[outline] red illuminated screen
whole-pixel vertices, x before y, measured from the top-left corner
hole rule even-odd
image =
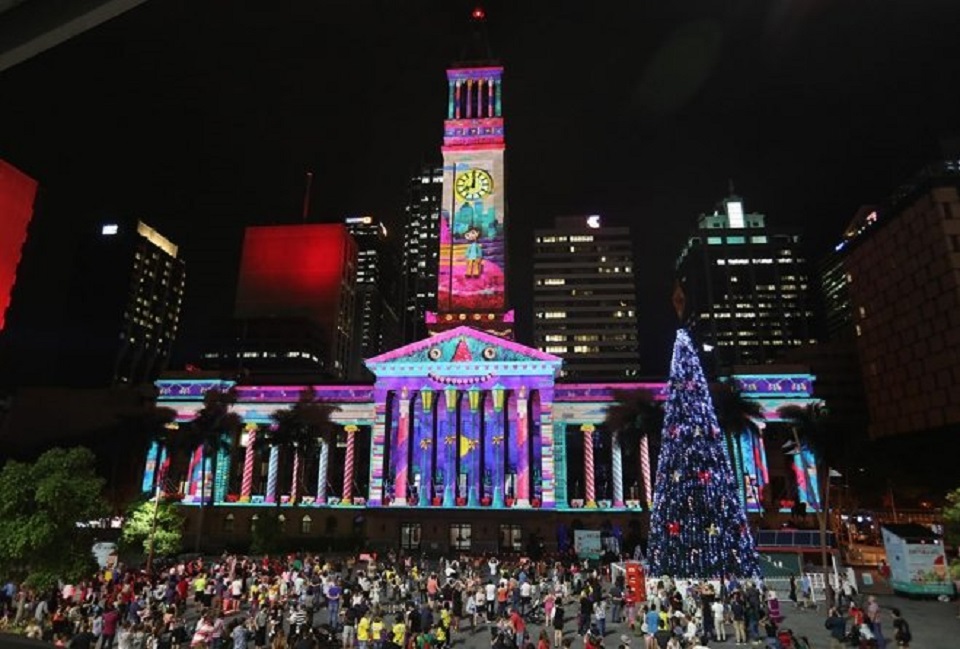
[[[0,331],[4,329],[6,311],[9,305],[11,293],[16,279],[16,270],[20,260],[22,247],[26,239],[28,226],[33,214],[33,208],[37,187],[37,182],[0,159]]]
[[[242,318],[281,317],[308,317],[318,322],[333,322],[336,317],[344,266],[352,242],[344,226],[335,224],[250,227],[246,230],[239,274],[236,308],[236,316]]]

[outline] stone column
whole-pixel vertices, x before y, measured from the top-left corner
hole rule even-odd
[[[433,477],[433,469],[431,461],[431,451],[433,447],[433,422],[432,411],[434,392],[427,388],[421,388],[421,411],[419,419],[419,425],[420,481],[420,488],[418,496],[418,506],[430,506],[432,499]]]
[[[612,443],[611,447],[612,461],[613,487],[613,506],[619,508],[625,507],[624,498],[623,473],[622,458],[622,448],[619,434],[615,431],[612,435]]]
[[[585,504],[586,508],[596,508],[594,452],[593,435],[596,427],[592,424],[583,424],[580,429],[583,434],[584,460]]]
[[[410,401],[408,389],[404,386],[401,391],[401,396],[399,402],[399,424],[394,447],[393,459],[394,471],[394,485],[393,504],[400,506],[407,505],[407,490],[409,459],[410,419]]]
[[[502,454],[504,446],[503,415],[503,409],[505,397],[505,389],[501,386],[495,386],[490,394],[493,401],[494,424],[488,432],[494,450],[493,454],[495,465],[491,474],[493,482],[493,490],[491,503],[493,507],[503,507],[504,502],[503,497],[504,476],[503,471],[504,459]]]
[[[538,390],[540,409],[539,417],[540,421],[541,465],[540,479],[542,499],[541,506],[545,508],[556,508],[556,481],[554,457],[555,446],[554,429],[552,414],[552,407],[554,395],[554,387],[542,387]]]
[[[456,465],[457,437],[456,419],[457,413],[457,392],[455,388],[447,387],[444,391],[445,410],[443,416],[441,432],[442,436],[444,461],[443,466],[444,487],[443,504],[446,508],[454,506],[456,501],[457,475]],[[438,461],[440,456],[440,451],[438,447]]]
[[[529,426],[527,390],[526,386],[521,386],[517,395],[517,432],[515,446],[517,450],[517,465],[515,495],[516,500],[515,507],[528,507],[530,503],[530,478],[529,455]]]
[[[480,459],[481,451],[480,440],[481,432],[479,428],[480,421],[479,408],[481,393],[478,389],[470,389],[468,393],[468,404],[469,410],[466,435],[464,441],[466,445],[466,455],[462,457],[468,461],[468,506],[475,507],[480,506],[479,492],[482,480],[480,473]]]
[[[279,463],[279,448],[273,445],[270,450],[268,465],[267,487],[266,502],[271,503],[275,503],[277,498],[277,487]]]
[[[647,507],[651,509],[653,501],[651,467],[648,436],[644,435],[641,439],[640,444],[640,449],[641,469],[644,493]]]
[[[252,491],[253,475],[256,452],[255,448],[258,432],[257,425],[247,425],[247,442],[245,450],[244,463],[241,490],[241,502],[249,502]]]
[[[319,452],[316,502],[323,505],[327,505],[327,484],[330,444],[325,440],[321,440]]]
[[[341,502],[351,505],[353,497],[352,493],[355,468],[355,452],[356,434],[359,430],[356,425],[349,425],[344,428],[347,436],[346,443],[344,473]],[[375,490],[371,481],[370,504],[382,505],[382,451],[380,457],[379,471],[380,481],[379,490]],[[377,420],[381,429],[381,437],[380,446],[382,450],[382,431],[383,423],[378,414]],[[374,475],[374,467],[371,465],[371,474]],[[373,437],[376,439],[376,432]]]

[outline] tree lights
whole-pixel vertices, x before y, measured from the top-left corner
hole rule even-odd
[[[724,449],[725,443],[714,413],[706,382],[690,336],[682,328],[677,335],[673,354],[663,433],[663,443],[658,465],[651,522],[649,557],[651,562],[651,574],[684,578],[717,578],[730,575],[741,577],[755,576],[759,572],[757,555],[738,493],[736,481]]]

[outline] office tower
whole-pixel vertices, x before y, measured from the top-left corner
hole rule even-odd
[[[37,188],[37,182],[5,161],[0,160],[0,333],[4,328],[6,311],[9,305],[23,246],[27,236],[27,230],[32,217]]]
[[[425,318],[427,311],[437,311],[436,298],[439,249],[439,227],[441,200],[443,193],[443,166],[427,164],[421,167],[420,171],[411,178],[408,189],[403,236],[402,275],[403,328],[402,341],[407,343],[427,337]]]
[[[566,381],[627,380],[639,374],[639,352],[633,254],[629,228],[604,225],[599,215],[585,216],[556,218],[553,228],[535,230],[534,267],[534,345],[542,351],[562,357],[564,361],[562,375]]]
[[[178,254],[178,247],[144,222],[136,219],[105,220],[89,229],[81,242],[68,299],[71,304],[67,311],[71,318],[62,345],[60,372],[69,384],[90,386],[131,385],[152,382],[166,368],[178,330],[185,282],[185,264]]]
[[[841,242],[818,264],[819,314],[821,322],[821,335],[826,340],[848,340],[854,337],[853,316],[849,288],[848,274],[844,268],[844,261],[847,251],[847,246],[875,222],[877,218],[877,207],[871,205],[860,207],[844,231]]]
[[[504,121],[501,102],[503,68],[492,61],[462,63],[447,70],[448,88],[446,118],[444,122],[442,195],[440,209],[436,312],[427,312],[427,329],[432,335],[464,324],[504,338],[513,337],[513,311],[507,309],[505,284],[506,265],[505,226]]]
[[[367,373],[362,361],[377,355],[400,343],[397,310],[397,276],[392,249],[389,244],[387,229],[383,223],[370,216],[345,218],[346,228],[357,244],[357,260],[354,329],[354,349],[348,369],[348,377],[352,379],[367,378]]]
[[[235,369],[240,374],[306,374],[338,379],[345,378],[350,362],[353,340],[354,295],[357,269],[357,245],[343,224],[288,225],[248,227],[245,232],[234,313],[237,327],[234,349],[204,354],[203,363],[209,367],[218,365],[223,369]]]
[[[746,212],[742,198],[732,195],[725,199],[714,213],[699,215],[696,232],[691,235],[676,263],[677,274],[686,295],[686,319],[704,353],[704,368],[709,374],[725,371],[736,365],[749,365],[774,362],[787,350],[815,340],[806,261],[800,249],[800,232],[792,228],[767,226],[764,214]]]
[[[960,378],[960,175],[960,163],[956,158],[929,166],[901,186],[853,238],[843,242],[843,267],[848,285],[854,332],[866,391],[871,435],[877,437],[949,429],[960,424],[960,392],[955,388]]]

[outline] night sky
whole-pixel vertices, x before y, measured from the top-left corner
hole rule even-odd
[[[958,132],[960,60],[955,51],[960,4],[954,0],[780,0],[685,2],[513,2],[485,2],[490,47],[505,66],[504,111],[507,129],[507,189],[512,289],[524,342],[529,342],[532,230],[559,215],[600,212],[608,222],[634,228],[638,261],[644,375],[665,375],[672,341],[672,264],[699,212],[711,211],[732,179],[748,210],[766,213],[769,223],[805,226],[811,258],[827,252],[859,205],[881,201],[920,165],[939,156],[939,139]],[[246,225],[299,222],[305,170],[315,171],[312,221],[337,221],[348,215],[375,214],[399,229],[407,177],[422,161],[438,159],[446,97],[445,67],[462,54],[471,2],[231,2],[155,0],[0,75],[0,156],[41,181],[44,201],[31,233],[16,298],[32,317],[57,317],[50,304],[68,269],[58,260],[85,221],[118,215],[137,215],[179,244],[188,267],[187,296],[179,358],[190,358],[210,329],[223,322],[232,309],[242,231]]]

